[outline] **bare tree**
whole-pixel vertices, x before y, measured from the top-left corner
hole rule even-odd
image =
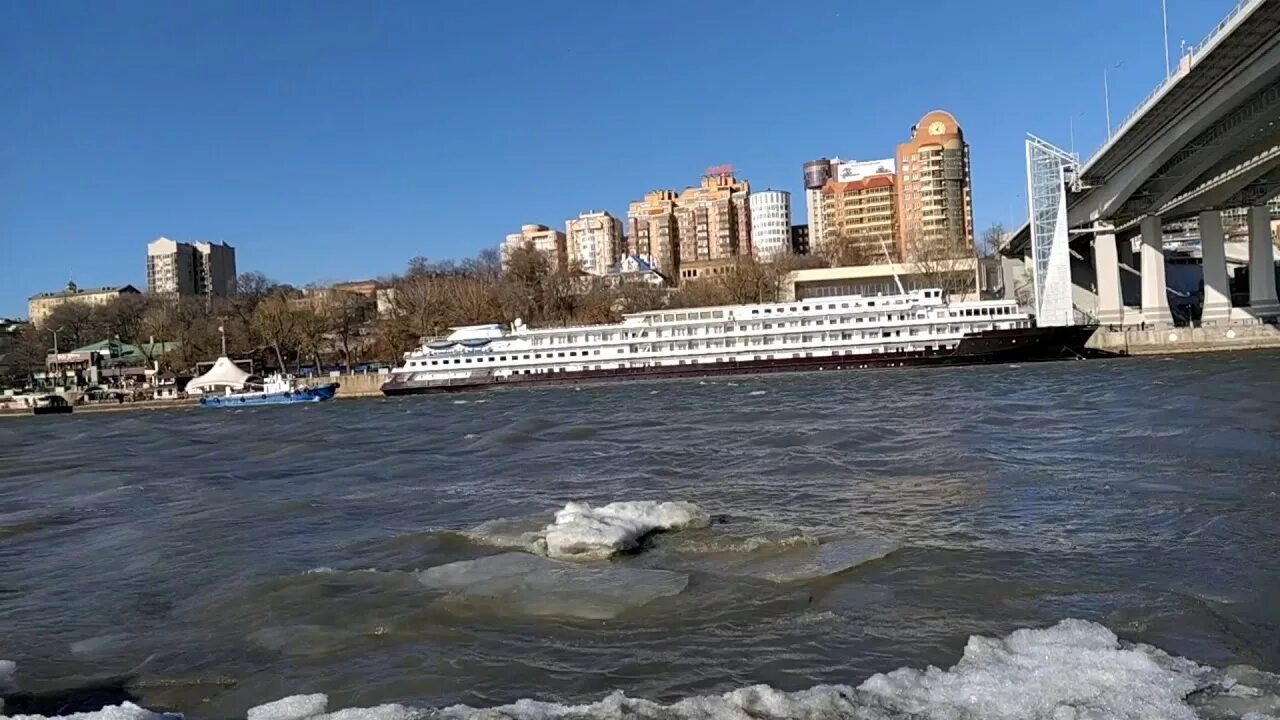
[[[976,290],[976,260],[972,247],[966,242],[949,238],[942,234],[920,233],[907,238],[906,260],[912,274],[927,287],[941,289],[949,294],[962,295]]]
[[[105,333],[93,306],[89,303],[72,300],[55,307],[41,324],[42,327],[59,331],[60,350],[73,349],[101,339],[99,336]]]
[[[1003,223],[995,222],[984,231],[980,239],[977,251],[979,257],[991,257],[996,254],[1006,233]]]
[[[822,255],[832,267],[852,267],[888,263],[896,261],[893,239],[876,236],[865,236],[839,232],[822,249]]]
[[[284,357],[285,348],[291,349],[295,346],[297,317],[290,305],[288,297],[281,293],[276,293],[259,302],[253,314],[252,325],[254,330],[273,350],[278,367],[283,371],[286,367]]]
[[[346,372],[350,374],[356,347],[360,344],[362,330],[373,318],[375,306],[374,299],[360,293],[338,290],[328,290],[324,297],[322,314],[327,323],[327,329],[333,336],[343,360]]]

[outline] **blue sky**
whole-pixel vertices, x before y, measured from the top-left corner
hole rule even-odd
[[[918,118],[935,107],[953,111],[971,143],[976,224],[1020,222],[1025,215],[1022,139],[1028,130],[1067,147],[1072,116],[1077,150],[1090,152],[1104,139],[1102,68],[1123,63],[1111,76],[1112,116],[1116,124],[1164,75],[1159,0],[918,0],[914,2],[713,0],[590,0],[354,3],[325,1],[23,2],[0,1],[0,314],[24,316],[27,296],[74,280],[83,286],[145,282],[145,244],[156,237],[228,242],[237,247],[237,266],[295,284],[363,278],[402,270],[410,256],[466,257],[529,221],[557,225],[582,210],[607,209],[619,215],[648,188],[692,185],[706,166],[729,162],[756,188],[790,189],[797,221],[802,221],[801,164],[822,155],[862,159],[890,157]],[[1171,50],[1175,64],[1180,41],[1199,42],[1236,0],[1168,0]]]

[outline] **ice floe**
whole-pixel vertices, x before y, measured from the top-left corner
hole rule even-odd
[[[617,502],[595,508],[585,503],[570,503],[556,513],[555,522],[546,529],[545,540],[546,552],[549,557],[561,559],[603,559],[635,548],[642,539],[653,532],[705,527],[709,524],[710,516],[696,504],[685,502],[666,502],[639,501],[635,502]]]
[[[523,553],[506,553],[476,560],[460,561],[427,569],[418,573],[419,582],[425,586],[466,602],[468,607],[486,605],[497,611],[521,615],[608,619],[662,597],[676,595],[685,589],[689,578],[684,574],[662,570],[639,569],[610,565],[583,565],[554,560]]]
[[[516,549],[557,559],[583,561],[606,559],[619,553],[635,549],[643,538],[655,532],[704,527],[709,524],[709,515],[695,504],[686,502],[633,501],[612,503],[598,507],[583,503],[569,503],[555,514],[553,522],[547,525],[544,516],[505,518],[486,522],[461,534],[473,541],[496,547]]]

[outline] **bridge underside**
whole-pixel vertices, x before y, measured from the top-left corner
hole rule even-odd
[[[1165,225],[1198,226],[1203,253],[1203,320],[1210,321],[1269,320],[1280,315],[1275,289],[1274,254],[1267,202],[1280,195],[1280,0],[1251,0],[1234,13],[1120,129],[1102,150],[1063,185],[1061,207],[1065,207],[1065,231],[1060,229],[1054,242],[1070,249],[1073,301],[1085,290],[1094,295],[1094,320],[1117,324],[1162,324],[1173,322],[1166,288]],[[1222,210],[1242,214],[1247,228],[1249,269],[1248,300],[1232,303],[1224,256]],[[1002,252],[1008,257],[1043,255],[1046,234],[1035,221],[1037,208],[1033,201],[1032,222],[1018,232]],[[1141,311],[1126,313],[1122,280],[1136,274],[1141,267]],[[1054,278],[1035,276],[1036,287],[1053,287]],[[1134,240],[1139,251],[1126,257]]]

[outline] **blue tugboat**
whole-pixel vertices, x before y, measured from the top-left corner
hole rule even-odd
[[[185,388],[189,395],[200,395],[201,407],[220,408],[319,402],[333,399],[339,386],[335,383],[314,387],[296,387],[292,377],[277,373],[260,380],[246,372],[224,355],[217,359],[209,371],[191,380]]]
[[[240,392],[234,392],[229,388],[222,394],[207,394],[201,397],[200,403],[202,407],[213,408],[240,407],[320,402],[333,399],[340,384],[334,383],[313,387],[295,387],[291,377],[274,374],[264,379],[261,385],[248,381]]]

